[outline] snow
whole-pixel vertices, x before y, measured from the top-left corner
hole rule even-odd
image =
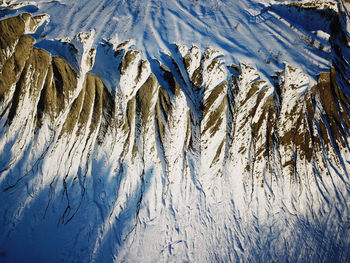
[[[305,105],[299,101],[314,86],[317,75],[331,66],[331,51],[328,28],[319,21],[304,20],[295,12],[288,12],[281,4],[287,1],[272,1],[261,4],[257,1],[199,0],[95,1],[37,0],[18,7],[17,11],[6,11],[4,17],[27,11],[37,14],[47,13],[50,17],[35,34],[36,45],[66,59],[78,73],[78,85],[52,127],[45,118],[40,129],[33,125],[38,103],[25,93],[12,127],[1,129],[0,138],[1,165],[0,184],[0,222],[5,230],[0,235],[0,253],[6,250],[6,257],[14,261],[45,262],[69,261],[74,262],[248,262],[348,260],[349,256],[349,149],[315,149],[311,162],[296,161],[296,173],[305,175],[293,185],[287,167],[281,167],[286,158],[298,155],[295,149],[271,146],[271,157],[255,156],[255,148],[266,148],[268,133],[265,103],[277,94],[269,76],[283,70],[283,103],[278,114],[285,117],[296,107],[306,119]],[[59,135],[73,101],[81,92],[87,72],[99,74],[117,105],[114,114],[115,122],[101,142],[97,143],[98,129],[89,135],[92,120],[92,110],[87,122],[81,126],[76,125],[70,134]],[[214,135],[204,129],[210,117],[223,101],[227,103],[217,118],[224,120]],[[319,124],[324,118],[324,108],[316,96],[315,116],[310,122],[313,134],[319,135]],[[226,95],[234,89],[227,65],[233,63],[239,65],[241,72],[238,82],[239,88],[232,98]],[[150,100],[145,102],[138,96],[143,84],[153,75],[157,81],[148,90],[152,95]],[[226,84],[203,118],[201,106],[221,84]],[[203,77],[203,84],[197,88],[189,81],[198,67]],[[176,82],[174,93],[163,75],[168,69]],[[292,129],[295,122],[282,119],[278,124],[286,131]],[[158,105],[161,88],[168,106]],[[257,134],[253,134],[252,127],[263,117]],[[134,58],[126,65],[122,65],[127,53]],[[223,146],[216,163],[212,162],[222,142]],[[150,113],[148,117],[139,110],[146,105]],[[187,69],[183,62],[187,54],[190,62]],[[228,111],[234,105],[235,112]],[[323,51],[318,50],[322,42]],[[161,135],[160,124],[164,127]]]
[[[190,47],[194,44],[203,50],[208,47],[218,50],[224,54],[226,62],[235,64],[244,63],[254,66],[268,78],[278,70],[283,69],[283,61],[287,61],[294,67],[300,67],[306,73],[315,78],[317,73],[329,67],[327,54],[321,54],[315,49],[306,47],[304,40],[300,38],[300,33],[308,35],[302,27],[314,22],[298,18],[301,28],[297,30],[290,28],[285,16],[280,19],[278,6],[283,2],[272,1],[263,3],[255,0],[231,1],[226,0],[194,1],[189,0],[183,1],[148,0],[144,1],[112,1],[108,0],[93,2],[88,0],[72,1],[66,0],[54,1],[38,0],[30,4],[37,7],[36,14],[47,13],[51,19],[51,23],[47,24],[42,34],[46,40],[63,39],[67,38],[73,39],[81,32],[96,32],[94,40],[94,48],[103,40],[123,42],[129,40],[134,40],[136,50],[140,51],[143,56],[148,56],[161,60],[161,52],[171,52],[171,45],[175,43]],[[17,0],[10,3],[19,3],[24,1]],[[266,61],[272,62],[267,68]],[[299,45],[304,48],[292,48]],[[308,59],[312,53],[312,60]]]

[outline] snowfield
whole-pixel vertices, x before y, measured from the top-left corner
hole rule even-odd
[[[98,1],[82,0],[30,1],[0,0],[0,230],[0,263],[5,262],[350,262],[350,74],[349,1],[341,1],[174,0],[102,0]]]
[[[18,12],[29,11],[34,14],[48,13],[51,21],[39,32],[45,37],[43,41],[61,39],[65,41],[70,41],[81,32],[94,32],[94,46],[98,45],[101,41],[106,40],[117,45],[126,41],[133,40],[135,49],[141,52],[144,58],[149,57],[161,60],[161,53],[171,51],[173,43],[188,46],[196,45],[202,50],[208,47],[218,50],[224,55],[227,64],[235,64],[244,63],[254,66],[268,77],[275,72],[284,68],[284,63],[300,68],[314,79],[320,71],[330,68],[329,45],[327,40],[326,31],[312,32],[307,31],[308,25],[317,23],[312,18],[305,16],[301,19],[290,14],[286,16],[280,5],[289,1],[265,1],[245,0],[241,1],[215,0],[202,1],[198,0],[174,1],[153,0],[141,1],[114,1],[106,0],[93,2],[89,0],[70,1],[66,0],[55,1],[39,0],[30,2],[26,1],[3,1],[9,3],[25,3],[24,7],[20,8]],[[337,10],[337,2],[324,0],[325,4],[319,6],[320,10],[325,7]],[[45,48],[54,54],[57,47],[51,46],[47,43],[42,43],[38,38],[37,46]],[[313,41],[314,45],[309,45],[308,41]],[[268,68],[265,63],[270,63]],[[57,50],[57,54],[62,54]]]

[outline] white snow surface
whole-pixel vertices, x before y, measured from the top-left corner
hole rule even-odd
[[[278,5],[283,3],[324,2],[319,8],[325,7],[337,10],[337,2],[333,0],[313,1],[268,1],[246,0],[235,1],[231,0],[149,0],[139,1],[135,0],[125,1],[103,0],[99,1],[83,0],[76,1],[66,0],[50,1],[46,0],[28,1],[15,0],[5,1],[7,5],[24,3],[28,5],[18,12],[29,10],[35,14],[48,13],[52,19],[42,31],[45,40],[63,39],[68,40],[73,39],[81,32],[96,32],[94,39],[95,46],[103,40],[115,43],[121,43],[128,40],[134,40],[134,48],[139,51],[145,57],[161,59],[161,53],[171,50],[174,43],[187,46],[195,45],[202,49],[209,47],[220,51],[224,55],[226,63],[246,63],[256,68],[268,77],[276,71],[284,68],[283,62],[287,62],[294,67],[298,67],[314,78],[320,71],[329,68],[328,52],[320,52],[317,47],[310,46],[305,40],[305,36],[314,38],[322,43],[323,35],[312,34],[303,28],[311,22],[307,18],[303,19],[297,18],[298,25],[291,27],[290,21],[291,17],[284,17],[280,15]],[[54,53],[55,47],[48,45],[41,45],[45,48]],[[267,61],[270,67],[265,67]]]
[[[155,116],[157,95],[149,101],[150,117],[141,125],[141,114],[129,122],[128,135],[120,126],[109,130],[101,144],[96,144],[97,130],[88,136],[88,128],[92,119],[77,133],[77,125],[70,134],[59,137],[46,120],[39,130],[29,125],[34,121],[37,102],[26,93],[13,125],[0,131],[1,168],[0,185],[9,189],[0,193],[0,223],[6,230],[0,234],[0,260],[36,262],[214,262],[322,262],[332,259],[350,260],[349,246],[350,242],[349,183],[350,160],[349,145],[340,151],[319,149],[310,163],[296,162],[296,172],[306,176],[291,185],[289,176],[279,177],[279,158],[284,159],[276,153],[273,160],[252,160],[251,150],[267,142],[253,139],[251,124],[257,123],[264,112],[262,106],[275,93],[268,77],[283,69],[286,87],[293,85],[295,90],[283,91],[285,102],[281,108],[281,115],[287,115],[296,106],[301,109],[305,106],[298,101],[313,85],[318,74],[331,66],[331,48],[328,43],[329,31],[321,26],[314,30],[310,20],[290,15],[277,4],[287,1],[221,0],[143,0],[58,1],[37,0],[28,3],[2,17],[11,16],[18,11],[49,15],[50,20],[33,35],[37,41],[36,45],[68,60],[79,74],[77,90],[70,96],[72,100],[79,94],[86,72],[98,73],[121,109],[114,114],[122,116],[118,120],[126,119],[128,104],[152,73],[161,80],[160,67],[155,59],[171,70],[179,84],[179,90],[174,93],[164,85],[164,89],[169,95],[169,114],[161,141]],[[240,89],[235,98],[238,107],[234,117],[227,113],[230,106],[226,104],[219,116],[223,121],[214,137],[204,129],[209,117],[227,97],[228,90],[232,88],[226,64],[241,64]],[[221,83],[225,84],[208,114],[201,121],[197,115],[200,99],[206,100]],[[121,59],[113,54],[124,41],[136,57],[120,74],[118,68]],[[202,62],[204,90],[197,91],[186,83]],[[164,54],[175,55],[173,60],[181,66],[184,55],[190,54],[191,62],[187,71],[181,67],[177,73],[169,57]],[[227,131],[233,121],[233,117],[239,130],[229,149]],[[56,40],[73,43],[78,52],[75,57]],[[69,109],[58,117],[57,130],[61,129]],[[264,138],[267,133],[265,122],[257,136]],[[154,94],[158,94],[160,83],[155,82],[151,89]],[[288,132],[295,123],[287,122],[281,124]],[[212,162],[219,145],[223,146],[216,162]],[[257,84],[257,92],[248,97],[252,84]],[[249,165],[255,165],[256,175],[246,170]],[[336,9],[336,1],[322,1]],[[138,65],[142,65],[140,77],[135,78]],[[285,148],[284,152],[297,155],[296,150]],[[256,106],[256,116],[246,116]],[[316,111],[318,117],[322,117],[322,105]],[[7,6],[25,1],[6,1]],[[257,103],[259,93],[263,94],[261,104]],[[209,66],[214,60],[218,62],[210,71]],[[344,157],[344,163],[339,163],[337,156]],[[94,66],[86,62],[92,57]],[[325,163],[321,157],[329,154]],[[4,127],[5,114],[0,123]],[[186,134],[190,125],[192,134]],[[269,163],[274,171],[269,173]],[[260,187],[262,177],[265,185]],[[178,44],[178,53],[173,51]]]

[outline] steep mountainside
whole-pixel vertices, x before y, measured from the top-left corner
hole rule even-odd
[[[154,44],[158,37],[148,37],[148,29],[143,28],[146,36],[125,41],[106,37],[106,31],[115,30],[112,26],[101,29],[95,12],[84,21],[69,13],[71,23],[61,30],[68,36],[59,36],[60,18],[53,16],[69,7],[74,11],[95,9],[104,14],[117,4],[116,12],[134,13],[134,7],[142,8],[139,1],[102,1],[98,4],[91,1],[76,1],[76,6],[65,1],[39,1],[34,2],[3,1],[0,9],[0,141],[0,262],[235,262],[239,261],[266,262],[350,262],[350,50],[348,1],[273,1],[263,4],[243,0],[231,14],[240,13],[242,8],[253,7],[261,11],[248,16],[250,22],[241,19],[238,28],[248,23],[243,32],[237,29],[222,7],[235,6],[231,1],[216,1],[218,12],[214,16],[219,25],[210,47],[203,47],[207,36],[202,34],[210,23],[209,18],[197,16],[199,11],[212,19],[202,1],[185,1],[174,23],[195,23],[190,31],[199,32],[200,37],[189,46],[189,33],[177,33],[173,42],[171,36]],[[137,19],[149,21],[157,1],[145,1],[145,20],[135,17],[133,34],[141,29]],[[182,1],[174,1],[166,11],[164,1],[159,1],[159,10],[172,13]],[[159,37],[165,34],[157,22],[162,15],[157,12],[152,24]],[[221,25],[227,25],[237,40],[228,38]],[[264,38],[251,38],[260,27],[265,33]],[[77,31],[74,36],[68,35],[69,27]],[[254,47],[243,47],[246,38]],[[76,28],[83,21],[89,26]],[[129,37],[130,32],[118,37]]]

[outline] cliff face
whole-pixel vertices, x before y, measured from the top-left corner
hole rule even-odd
[[[232,261],[247,260],[308,261],[349,260],[350,229],[349,196],[350,127],[349,70],[349,47],[341,16],[336,12],[308,6],[275,6],[277,12],[317,16],[328,24],[314,23],[328,33],[332,68],[327,72],[319,72],[316,83],[301,69],[286,65],[284,70],[268,78],[249,64],[227,65],[221,53],[211,48],[204,50],[194,46],[173,45],[170,53],[163,53],[161,62],[155,59],[144,59],[141,53],[123,43],[118,46],[105,42],[92,48],[89,34],[79,34],[71,44],[52,41],[51,45],[62,45],[62,53],[74,63],[35,46],[33,34],[49,18],[25,13],[0,21],[0,176],[1,224],[4,230],[0,237],[0,252],[3,260],[55,261],[71,259],[75,261],[139,261],[141,257],[146,261]]]

